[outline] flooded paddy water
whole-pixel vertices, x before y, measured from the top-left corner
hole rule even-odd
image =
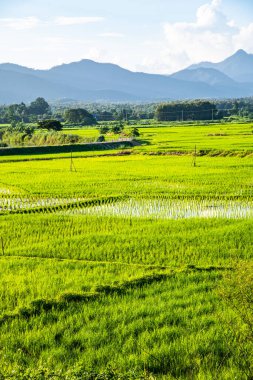
[[[127,199],[129,200],[113,203],[103,204],[69,210],[64,212],[71,215],[76,214],[103,216],[124,217],[150,218],[159,219],[170,219],[193,218],[229,218],[234,219],[249,218],[253,218],[253,201],[228,201],[206,200],[183,200],[137,199]]]

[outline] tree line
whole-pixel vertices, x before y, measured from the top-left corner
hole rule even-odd
[[[128,123],[145,120],[172,121],[205,120],[219,120],[232,117],[253,118],[253,98],[221,100],[212,100],[175,101],[160,104],[156,103],[128,104],[95,103],[89,104],[78,102],[72,102],[68,104],[62,103],[49,103],[43,98],[40,97],[28,104],[23,103],[6,106],[0,106],[0,124],[10,124],[14,125],[18,123],[40,123],[39,128],[45,120],[56,120],[61,123],[66,123],[70,125],[87,126],[85,125],[95,126],[97,123],[115,121],[119,123]],[[48,129],[51,124],[47,123],[42,127]],[[60,126],[55,124],[55,130],[59,130]]]
[[[51,129],[60,130],[60,124],[55,122],[66,122],[71,124],[88,125],[96,125],[97,123],[96,118],[90,113],[86,110],[82,108],[64,109],[64,113],[56,113],[44,98],[40,97],[33,101],[28,105],[23,102],[19,104],[14,104],[7,106],[0,106],[0,124],[11,124],[14,126],[19,123],[38,123],[38,126],[47,129]],[[52,128],[49,127],[51,124]]]
[[[84,108],[95,117],[98,122],[109,121],[122,121],[126,122],[159,119],[162,113],[170,113],[170,119],[167,115],[167,121],[208,120],[219,120],[233,116],[238,117],[253,118],[253,97],[248,98],[220,100],[219,99],[211,100],[202,100],[180,101],[167,102],[161,104],[157,103],[122,103],[118,104],[112,103],[95,103],[71,102],[67,104],[55,103],[52,104],[52,108],[56,114],[63,115],[66,108]],[[166,106],[167,108],[162,108]]]
[[[253,117],[253,101],[250,99],[244,100],[243,99],[239,100],[209,101],[203,100],[188,101],[164,103],[159,105],[158,106],[155,112],[155,118],[159,121],[211,121],[220,120],[233,117],[249,118],[252,119]]]

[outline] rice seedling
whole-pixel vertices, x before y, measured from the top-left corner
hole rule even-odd
[[[159,379],[249,379],[245,364],[251,361],[253,349],[249,341],[243,350],[237,337],[245,335],[245,323],[238,317],[238,334],[231,327],[234,311],[217,290],[224,286],[227,277],[232,276],[236,267],[243,262],[246,267],[252,265],[253,245],[252,223],[253,219],[252,133],[250,125],[174,126],[154,126],[140,128],[143,139],[150,144],[133,147],[131,155],[114,156],[85,152],[74,158],[76,171],[70,171],[70,157],[64,153],[30,157],[1,157],[0,186],[0,359],[1,366],[0,378],[37,379],[58,377],[64,379],[85,379],[106,378],[147,379],[151,377]],[[192,165],[192,147],[198,143],[196,166]],[[172,151],[181,155],[169,155]]]
[[[168,219],[195,218],[229,218],[227,219],[249,218],[253,218],[253,202],[224,201],[210,200],[188,200],[150,199],[130,199],[126,201],[115,203],[107,203],[91,207],[77,208],[70,210],[65,213],[68,215],[78,214],[87,215],[108,216],[132,218],[136,217],[141,218]]]

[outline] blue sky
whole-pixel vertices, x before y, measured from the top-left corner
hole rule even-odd
[[[0,62],[12,62],[36,68],[47,68],[60,64],[87,58],[102,62],[112,62],[135,71],[142,71],[158,73],[169,73],[182,69],[190,64],[204,60],[219,61],[241,48],[253,54],[253,0],[247,0],[119,0],[71,0],[52,1],[46,0],[0,0]]]

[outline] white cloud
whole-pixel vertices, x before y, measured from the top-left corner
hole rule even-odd
[[[168,55],[172,54],[181,55],[184,53],[186,57],[186,62],[181,61],[181,66],[183,67],[193,62],[198,62],[204,60],[218,61],[223,59],[234,51],[233,40],[234,35],[238,34],[238,28],[231,24],[225,14],[221,10],[221,0],[214,0],[210,3],[204,4],[197,10],[195,23],[166,23],[164,26],[164,31],[167,43]]]
[[[63,16],[55,18],[56,19],[52,21],[43,21],[36,17],[13,18],[0,18],[0,27],[9,28],[15,30],[23,30],[32,29],[40,25],[50,25],[67,26],[80,25],[100,22],[105,19],[102,17],[65,17]]]
[[[221,1],[222,0],[214,0],[210,3],[208,3],[203,5],[198,8],[196,16],[197,16],[196,26],[199,27],[206,27],[213,28],[222,25],[226,23],[226,16],[220,11]]]
[[[239,33],[233,36],[233,42],[237,50],[243,48],[247,51],[249,52],[253,52],[253,37],[252,39],[253,33],[253,23],[250,23],[250,24],[241,28],[240,29]]]
[[[124,37],[124,35],[120,33],[112,32],[108,32],[106,33],[102,33],[98,35],[99,37],[112,38],[119,38]]]
[[[0,18],[0,26],[3,27],[12,29],[17,30],[21,30],[32,29],[36,27],[40,24],[40,20],[36,17],[27,17],[23,18]]]
[[[222,8],[222,0],[213,0],[197,8],[196,19],[190,22],[164,23],[163,28],[165,39],[159,49],[154,47],[154,51],[152,55],[143,59],[143,67],[152,67],[155,71],[163,73],[170,73],[184,68],[193,63],[197,63],[201,61],[219,62],[239,49],[243,49],[253,52],[253,23],[242,27],[237,26],[234,20],[229,20]]]
[[[91,47],[87,52],[87,55],[85,56],[89,57],[89,59],[97,61],[102,61],[104,57],[105,57],[107,53],[106,50],[102,49],[99,49],[95,47]]]
[[[55,24],[61,26],[66,26],[81,25],[90,23],[94,23],[103,21],[105,19],[102,17],[67,17],[63,16],[61,17],[57,17],[55,20]]]

